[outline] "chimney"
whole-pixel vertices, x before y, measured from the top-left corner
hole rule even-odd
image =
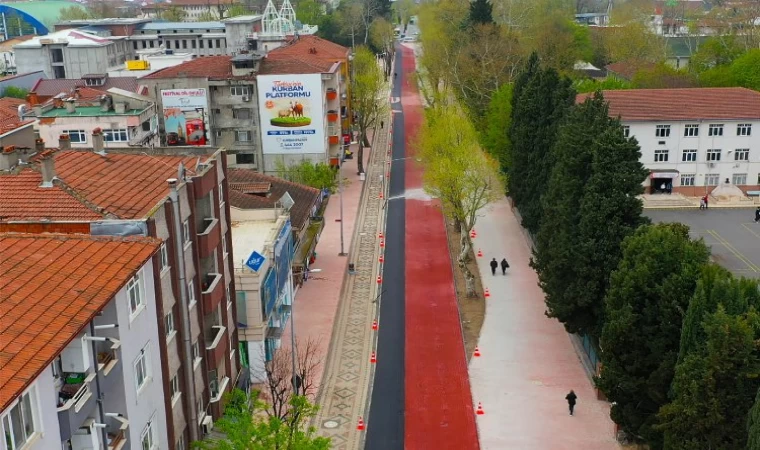
[[[39,104],[39,99],[37,94],[33,92],[31,92],[27,94],[26,99],[27,103],[28,103],[33,107]]]
[[[114,112],[118,114],[123,114],[126,112],[127,108],[127,103],[125,102],[115,102],[114,105]]]
[[[2,148],[0,155],[0,170],[9,170],[18,165],[19,160],[19,156],[16,150],[15,146],[8,146]]]
[[[65,106],[68,113],[75,113],[76,111],[75,100],[72,98],[70,98],[65,100]]]
[[[106,155],[104,148],[104,137],[101,128],[97,128],[92,131],[93,152],[102,156]]]
[[[58,148],[61,150],[69,150],[71,149],[71,145],[70,138],[68,134],[63,134],[59,135],[59,143]]]
[[[40,153],[44,152],[45,148],[45,142],[42,138],[39,138],[35,139],[35,152]]]
[[[53,151],[49,150],[42,153],[42,157],[40,159],[40,165],[42,176],[42,183],[40,187],[53,187],[53,181],[56,177],[54,162]]]

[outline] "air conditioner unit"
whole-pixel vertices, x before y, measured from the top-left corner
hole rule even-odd
[[[250,96],[248,95],[244,95],[242,98],[243,101],[245,102],[249,102],[250,100]]]
[[[210,433],[213,429],[213,420],[210,416],[206,416],[203,421],[202,424],[202,431],[204,435],[206,435]]]

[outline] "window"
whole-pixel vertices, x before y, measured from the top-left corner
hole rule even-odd
[[[126,129],[103,129],[104,140],[107,142],[128,142],[128,134]]]
[[[710,124],[709,126],[708,135],[711,136],[723,136],[723,124]]]
[[[694,186],[695,184],[695,174],[681,174],[680,181],[680,185],[683,186]]]
[[[179,49],[180,47],[179,40],[175,40],[174,43],[175,41],[175,49]]]
[[[186,40],[182,40],[182,47],[183,49],[187,49],[187,42]]]
[[[167,340],[174,336],[176,333],[176,329],[175,327],[173,311],[170,311],[165,317],[165,328],[166,332]]]
[[[227,308],[228,310],[230,309],[232,305],[230,295],[230,289],[228,285],[225,289],[225,296]]]
[[[65,130],[61,133],[69,136],[71,143],[86,143],[87,139],[86,134],[84,130]]]
[[[61,356],[57,356],[51,365],[52,372],[54,379],[58,380],[62,378],[63,374],[62,361]]]
[[[193,364],[198,364],[201,360],[199,343],[196,341],[193,345],[192,350]]]
[[[32,440],[33,436],[39,430],[35,427],[35,423],[38,419],[36,391],[36,387],[34,387],[21,396],[15,405],[11,407],[2,419],[3,432],[8,450],[14,450],[19,449]]]
[[[721,159],[721,150],[719,149],[708,149],[707,152],[706,157],[706,161],[720,161]]]
[[[197,46],[197,41],[195,40],[191,40],[191,46],[194,50]]]
[[[708,186],[717,186],[719,183],[719,174],[706,174],[705,177],[705,185]]]
[[[227,255],[227,250],[226,239],[222,238],[222,252],[224,257],[228,256]]]
[[[160,247],[159,253],[160,259],[159,257],[160,265],[160,271],[162,271],[166,270],[169,266],[168,250],[165,242]]]
[[[251,140],[251,132],[249,131],[236,131],[236,142],[250,142]]]
[[[200,39],[202,40],[199,40],[199,48],[202,49],[204,48],[204,40]]]
[[[142,450],[151,450],[156,448],[154,432],[152,424],[154,422],[152,417],[141,434]]]
[[[137,273],[127,284],[127,292],[129,301],[130,313],[133,316],[137,314],[144,305],[142,282],[141,281],[141,274]]]
[[[656,128],[656,137],[669,137],[670,135],[670,125],[657,125]]]
[[[684,149],[682,153],[682,161],[685,162],[695,162],[697,159],[697,150],[693,149]]]
[[[236,96],[247,96],[249,93],[248,86],[233,86],[231,87],[230,88],[230,94]]]
[[[213,40],[209,40],[208,47],[209,48],[213,48]]]
[[[732,179],[732,184],[735,185],[746,185],[747,183],[747,176],[746,172],[741,174],[733,174]]]
[[[623,131],[624,137],[629,137],[630,135],[630,126],[623,126]]]
[[[236,164],[255,164],[255,154],[251,153],[237,153],[235,156],[236,160]]]
[[[139,392],[148,380],[150,374],[149,371],[149,364],[148,360],[149,350],[148,346],[147,346],[141,350],[141,351],[134,363],[134,369],[136,390]]]
[[[751,136],[751,129],[752,125],[750,124],[738,124],[737,127],[737,136]]]
[[[191,306],[196,302],[195,292],[194,287],[194,279],[192,279],[188,282],[187,286],[188,292],[188,305]]]
[[[175,374],[172,378],[170,382],[171,393],[171,397],[172,401],[176,400],[176,399],[180,393],[180,386],[179,382],[178,375]]]
[[[697,124],[686,124],[684,130],[684,137],[698,137],[699,133],[699,125]]]
[[[216,46],[217,48],[221,48],[221,41],[220,39],[216,39]]]
[[[249,120],[251,117],[251,110],[248,108],[243,108],[241,109],[233,109],[233,118],[238,119],[245,120]]]
[[[186,243],[190,242],[190,236],[189,219],[188,219],[183,222],[182,235],[183,242]]]
[[[659,149],[654,151],[654,162],[667,162],[669,158],[669,150],[663,149]]]
[[[749,149],[736,149],[734,155],[734,160],[737,161],[748,161],[749,157]]]
[[[222,137],[222,130],[218,130],[215,132],[216,136],[217,137]]]
[[[175,450],[186,450],[185,438],[184,435],[180,435],[179,439],[177,441],[175,448]]]
[[[218,186],[219,203],[221,207],[224,203],[224,195],[223,183],[219,183]]]

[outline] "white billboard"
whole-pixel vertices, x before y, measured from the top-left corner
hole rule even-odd
[[[263,154],[324,154],[326,150],[324,130],[324,118],[321,74],[306,74],[302,75],[259,75],[257,78]]]
[[[162,105],[166,144],[170,146],[183,145],[205,145],[209,142],[206,132],[209,128],[208,102],[206,89],[199,88],[197,89],[179,89],[161,90]]]

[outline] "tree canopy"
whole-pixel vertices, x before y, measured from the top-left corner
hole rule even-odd
[[[501,85],[492,96],[486,112],[484,116],[484,130],[481,134],[481,142],[484,148],[492,157],[498,161],[502,172],[507,173],[509,167],[511,155],[511,144],[508,135],[508,131],[510,127],[512,103],[512,92],[513,86],[510,82]]]
[[[469,13],[468,18],[471,25],[481,24],[481,25],[494,23],[492,14],[493,6],[489,0],[473,0],[469,6]]]
[[[353,63],[353,75],[351,92],[353,97],[352,106],[357,116],[356,124],[359,130],[359,148],[357,158],[358,173],[363,173],[363,148],[370,146],[367,135],[368,128],[376,127],[383,118],[388,109],[387,101],[382,95],[385,88],[382,71],[378,65],[375,56],[367,47],[361,46],[356,49]]]

